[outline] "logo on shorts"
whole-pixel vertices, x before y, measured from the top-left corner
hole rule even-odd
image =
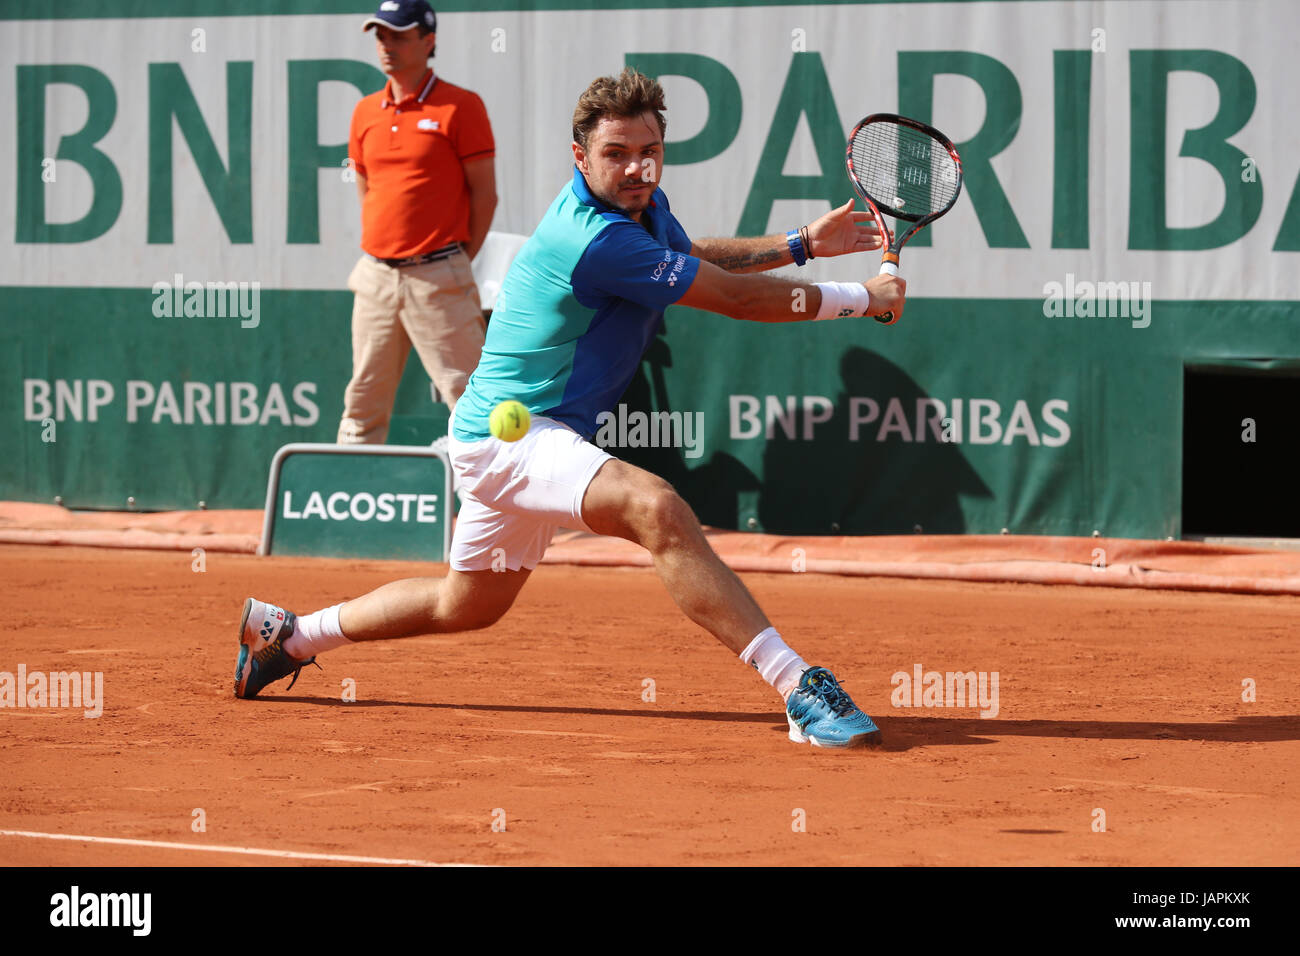
[[[440,129],[440,125],[439,121],[425,118],[419,121],[417,125],[419,130],[433,131],[437,131]]]

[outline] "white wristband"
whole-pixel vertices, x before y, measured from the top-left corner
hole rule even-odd
[[[825,282],[816,284],[821,292],[821,304],[815,320],[821,320],[866,315],[870,305],[870,294],[862,283]]]

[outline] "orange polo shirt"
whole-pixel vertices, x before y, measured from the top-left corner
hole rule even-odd
[[[462,166],[465,161],[495,156],[494,140],[486,110],[478,95],[434,76],[430,70],[418,92],[399,103],[393,103],[391,80],[382,91],[364,97],[353,111],[349,140],[349,156],[357,173],[366,177],[368,189],[362,204],[362,250],[378,258],[402,258],[423,254],[469,238],[469,195]]]

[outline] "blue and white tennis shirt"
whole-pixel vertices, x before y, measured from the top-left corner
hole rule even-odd
[[[639,223],[593,196],[576,165],[572,182],[563,188],[514,260],[505,278],[488,328],[482,358],[455,410],[454,437],[467,442],[489,438],[489,414],[499,402],[515,398],[533,413],[561,421],[589,440],[596,434],[598,414],[613,408],[631,381],[653,336],[661,326],[664,308],[680,300],[696,276],[700,260],[690,255],[691,241],[671,212],[664,192],[657,188]]]

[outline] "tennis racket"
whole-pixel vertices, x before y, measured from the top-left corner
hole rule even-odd
[[[952,141],[928,124],[894,114],[878,113],[867,116],[856,126],[849,138],[846,153],[847,172],[856,190],[870,208],[882,237],[890,236],[883,219],[884,214],[911,225],[904,233],[896,234],[883,253],[880,274],[898,275],[899,254],[903,245],[923,227],[945,214],[953,206],[961,191],[962,175],[960,159]],[[897,320],[891,311],[874,317],[880,324],[891,325]]]

